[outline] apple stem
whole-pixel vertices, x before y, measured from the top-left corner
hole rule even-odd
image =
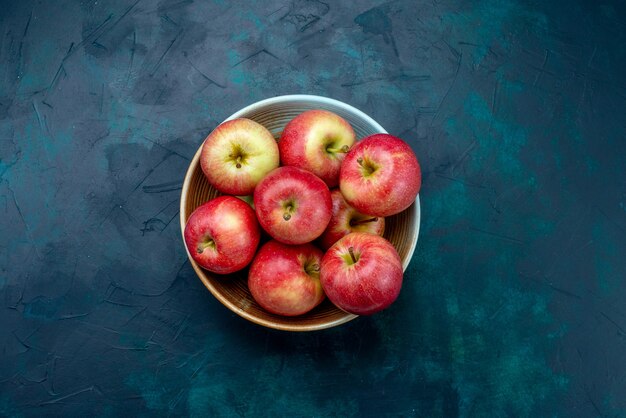
[[[349,146],[347,145],[345,145],[340,148],[336,148],[330,147],[325,149],[329,152],[336,153],[347,153],[349,150]]]
[[[375,218],[371,218],[362,220],[354,221],[356,220],[351,220],[350,223],[351,226],[355,226],[367,223],[374,222],[378,221],[378,217],[373,217]]]
[[[241,156],[238,156],[236,160],[236,168],[240,168],[242,167],[241,162]]]
[[[287,221],[291,219],[291,214],[287,213],[284,213],[283,218],[286,222]]]
[[[363,157],[359,157],[358,159],[357,157],[357,162],[361,167],[363,175],[367,177],[367,176],[371,175],[378,169],[377,165],[373,163],[370,161],[366,161]]]
[[[210,239],[211,240],[204,241],[200,243],[197,247],[197,251],[199,254],[203,253],[203,252],[206,248],[214,246],[214,240]]]
[[[320,271],[320,266],[318,263],[310,264],[311,260],[304,265],[304,270],[306,274],[311,275],[315,275],[319,273]]]
[[[354,253],[354,249],[352,246],[348,248],[349,253],[354,264],[355,263],[357,262],[357,260]]]

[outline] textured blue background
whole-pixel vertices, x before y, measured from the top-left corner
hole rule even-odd
[[[622,1],[357,1],[353,2],[148,0],[90,1],[3,1],[0,13],[0,415],[97,415],[326,416],[626,416],[626,12]],[[186,167],[203,138],[222,120],[240,108],[263,98],[292,93],[309,93],[333,97],[358,107],[411,144],[421,161],[423,173],[421,237],[398,301],[388,311],[323,332],[292,334],[269,330],[249,323],[227,310],[202,286],[186,259],[178,222],[179,193]]]

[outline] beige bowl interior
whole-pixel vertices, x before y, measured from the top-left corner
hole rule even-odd
[[[357,317],[339,309],[327,300],[307,314],[296,317],[283,317],[266,312],[254,301],[247,287],[247,269],[233,274],[223,276],[214,274],[201,268],[189,257],[191,263],[199,277],[212,294],[223,304],[237,314],[255,323],[272,328],[293,331],[306,331],[324,329],[348,322]],[[302,112],[312,109],[324,109],[337,113],[349,122],[355,130],[358,140],[373,133],[386,132],[379,124],[362,112],[342,102],[318,96],[302,95],[292,95],[272,98],[250,105],[234,114],[226,120],[242,117],[249,118],[265,126],[278,138],[286,123]],[[419,231],[420,212],[419,196],[411,206],[400,214],[386,218],[386,228],[384,236],[395,246],[402,260],[405,271],[415,250]],[[183,231],[188,218],[197,207],[211,199],[221,194],[208,183],[202,172],[199,161],[201,144],[187,171],[182,190],[180,212],[181,231]]]

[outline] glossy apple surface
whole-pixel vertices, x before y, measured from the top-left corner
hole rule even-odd
[[[308,312],[319,304],[325,298],[319,279],[319,273],[321,260],[323,252],[311,244],[289,245],[281,243],[273,239],[260,248],[250,267],[248,278],[248,286],[253,297],[263,308],[272,313],[287,316],[296,316]]]
[[[403,278],[403,271],[400,257],[391,243],[382,237],[374,234],[361,232],[354,232],[344,237],[334,244],[325,254],[322,260],[320,274],[320,279],[324,291],[331,302],[344,311],[359,315],[369,315],[380,311],[390,306],[397,298],[401,289]]]
[[[229,196],[222,196],[211,200],[197,208],[190,216],[185,227],[184,236],[186,246],[192,258],[202,267],[212,272],[220,274],[227,274],[243,269],[252,261],[260,240],[260,228],[253,209],[245,202],[235,197]]]
[[[234,195],[250,195],[258,183],[265,175],[279,165],[279,151],[275,140],[271,133],[263,126],[249,119],[241,118],[222,123],[208,135],[203,144],[200,158],[201,168],[210,184],[222,193]]]
[[[332,208],[332,216],[326,229],[319,239],[318,244],[325,250],[329,248],[340,239],[352,232],[368,232],[382,236],[384,234],[385,220],[383,217],[376,217],[360,213],[346,202],[339,189],[331,190]]]
[[[374,134],[363,139],[353,146],[346,156],[342,164],[340,174],[340,189],[347,202],[360,212],[376,216],[387,217],[401,212],[413,203],[421,187],[421,170],[417,159],[410,146],[401,139],[388,134]]]
[[[313,241],[321,235],[330,221],[332,204],[329,190],[325,183],[311,172],[292,166],[284,166],[276,169],[269,173],[256,187],[253,195],[256,214],[261,226],[270,236],[279,241],[288,244],[301,244]]]
[[[340,167],[346,153],[355,142],[355,134],[353,129],[347,121],[335,113],[324,110],[309,110],[298,115],[286,125],[281,135],[279,142],[280,157],[282,165],[296,166],[310,171],[319,177],[331,188],[338,186]]]

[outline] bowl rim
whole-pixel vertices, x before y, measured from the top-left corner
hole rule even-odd
[[[212,295],[233,312],[250,321],[259,325],[278,330],[302,332],[320,330],[334,327],[348,322],[358,317],[358,315],[348,313],[343,317],[336,320],[315,325],[278,324],[271,321],[255,317],[240,307],[232,303],[221,294],[210,281],[205,278],[206,272],[193,260],[185,243],[184,236],[186,221],[184,215],[191,179],[198,166],[202,148],[202,141],[188,167],[184,179],[180,197],[179,217],[183,246],[187,254],[187,258],[199,278]],[[316,95],[298,94],[271,97],[255,102],[237,111],[220,123],[241,117],[245,114],[271,104],[306,101],[316,103],[336,106],[356,115],[365,120],[381,133],[388,133],[381,125],[364,112],[344,102],[334,99]],[[403,263],[403,271],[406,271],[415,251],[419,237],[421,217],[419,193],[411,207],[416,218],[415,240],[411,244],[406,259]]]

